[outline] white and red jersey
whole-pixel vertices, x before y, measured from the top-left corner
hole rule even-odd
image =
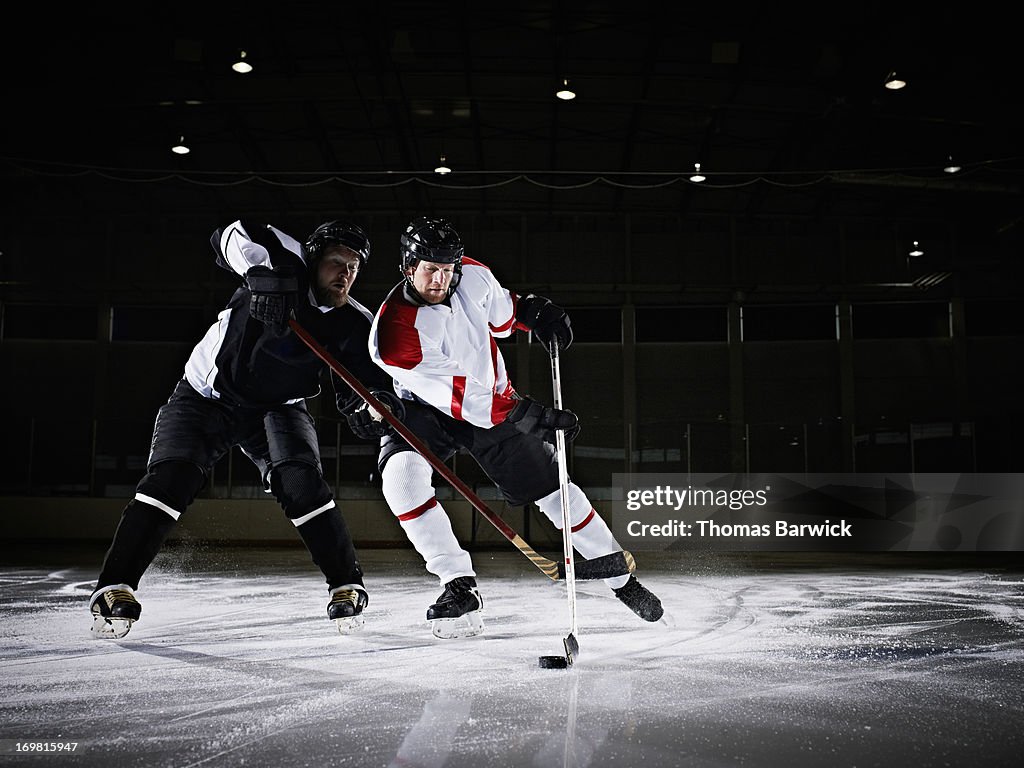
[[[407,294],[405,281],[393,288],[374,318],[368,344],[372,360],[393,377],[399,397],[413,400],[412,395],[454,418],[487,429],[504,421],[516,401],[496,339],[508,337],[513,331],[523,329],[515,322],[515,309],[520,296],[503,288],[486,265],[469,258],[463,258],[461,281],[448,301],[434,305],[421,305]]]

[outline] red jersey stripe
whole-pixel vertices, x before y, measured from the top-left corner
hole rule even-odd
[[[462,408],[465,395],[466,380],[466,376],[452,376],[453,383],[452,394],[451,411],[453,418],[462,420]]]
[[[381,316],[378,326],[378,345],[381,358],[385,364],[409,370],[413,369],[422,361],[423,357],[419,335],[415,325],[417,308],[406,301],[399,295],[395,295],[386,301],[381,310]]]
[[[510,293],[512,304],[512,313],[510,318],[505,322],[498,326],[489,323],[489,326],[492,333],[500,333],[505,331],[512,327],[516,319],[516,312],[519,296],[511,291]]]

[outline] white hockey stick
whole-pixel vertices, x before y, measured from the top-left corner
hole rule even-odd
[[[570,517],[568,489],[569,484],[566,455],[565,430],[557,429],[555,433],[563,527],[562,528],[565,578],[570,616],[570,631],[564,642],[567,664],[571,665],[579,654],[579,645],[576,637],[577,627],[574,552],[572,542],[572,529]],[[559,358],[559,344],[557,339],[551,339],[551,364],[554,408],[563,410]]]

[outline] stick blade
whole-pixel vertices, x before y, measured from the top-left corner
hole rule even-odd
[[[574,575],[577,580],[595,580],[611,578],[632,573],[635,569],[635,561],[631,553],[627,551],[622,551],[591,559],[585,559],[579,558],[574,561]],[[565,563],[557,563],[558,573],[559,578],[565,578]]]
[[[565,648],[567,664],[572,665],[575,661],[579,654],[579,644],[574,634],[572,632],[562,640]]]

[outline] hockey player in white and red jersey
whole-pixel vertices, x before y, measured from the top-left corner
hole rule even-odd
[[[565,430],[569,441],[580,431],[577,417],[570,411],[550,408],[515,391],[495,340],[519,331],[532,331],[542,343],[567,348],[573,339],[568,314],[542,296],[517,294],[504,288],[485,264],[464,256],[461,239],[449,221],[420,217],[409,224],[401,237],[401,270],[405,278],[390,293],[374,318],[369,339],[371,358],[395,380],[395,388],[404,405],[404,424],[438,456],[447,460],[461,447],[469,452],[513,507],[534,502],[558,529],[562,519],[554,430]],[[444,591],[426,612],[434,634],[445,639],[482,633],[481,599],[469,553],[459,544],[431,483],[432,467],[399,436],[385,433],[378,458],[385,498],[413,546],[424,559],[428,571],[438,577]],[[611,531],[580,488],[571,482],[568,488],[574,547],[584,558],[595,558],[623,551]],[[619,599],[646,621],[657,621],[663,614],[661,602],[630,573],[605,580]]]

